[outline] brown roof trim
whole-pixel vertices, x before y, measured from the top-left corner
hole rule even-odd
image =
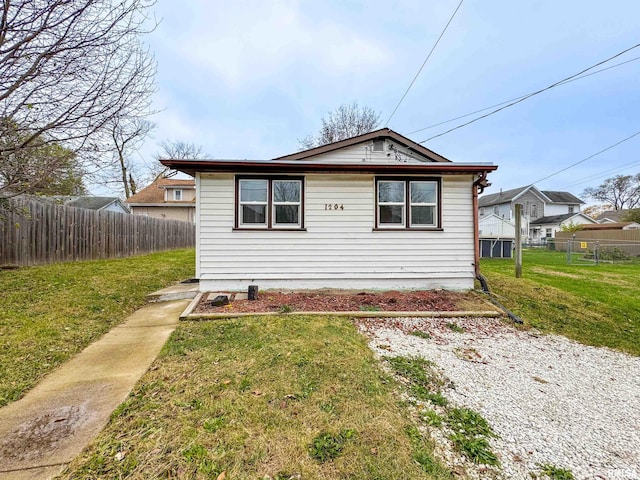
[[[380,164],[370,163],[345,163],[339,164],[286,161],[240,161],[218,160],[161,160],[161,164],[194,176],[196,172],[256,173],[265,174],[288,173],[345,173],[368,174],[471,174],[493,171],[497,169],[496,165],[482,164],[458,164],[451,162]]]
[[[449,162],[452,161],[434,152],[406,137],[388,128],[383,128],[368,133],[299,152],[275,158],[274,160],[296,160],[307,159],[319,155],[381,137],[388,137],[401,144],[411,150],[436,162]]]

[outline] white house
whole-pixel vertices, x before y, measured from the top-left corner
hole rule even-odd
[[[177,179],[169,177],[161,177],[129,198],[127,202],[133,214],[157,218],[190,222],[195,222],[195,179]]]
[[[456,164],[390,129],[382,129],[356,137],[270,160],[161,160],[164,165],[196,177],[196,223],[197,227],[196,272],[202,291],[240,291],[255,283],[261,288],[313,289],[327,287],[347,289],[409,289],[428,288],[471,289],[478,270],[477,194],[487,185],[486,175],[498,167],[488,164]]]
[[[545,242],[550,238],[554,238],[556,233],[564,228],[574,227],[579,225],[596,224],[597,222],[587,215],[579,212],[577,213],[570,213],[559,215],[555,215],[542,217],[530,222],[530,239],[535,242]]]
[[[482,216],[479,220],[479,235],[481,238],[502,239],[515,239],[515,225],[513,222],[509,221],[504,218],[494,214]]]
[[[483,195],[479,200],[479,213],[480,221],[489,215],[495,215],[515,224],[515,204],[521,204],[523,236],[531,242],[542,242],[551,237],[565,225],[573,223],[596,223],[589,216],[580,213],[581,206],[584,202],[569,192],[559,191],[543,191],[532,185],[491,194]]]

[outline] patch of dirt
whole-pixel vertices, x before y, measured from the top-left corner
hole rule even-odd
[[[532,270],[534,273],[550,275],[570,278],[577,279],[581,279],[584,277],[580,275],[557,271],[549,269],[542,267],[533,267]]]
[[[60,441],[66,439],[73,434],[87,419],[86,409],[82,406],[65,406],[44,414],[38,417],[22,424],[13,434],[0,442],[0,459],[25,460],[39,457],[44,453],[54,450]]]
[[[283,313],[313,311],[341,312],[348,311],[451,311],[460,310],[459,305],[465,305],[466,309],[471,305],[475,305],[477,309],[490,310],[490,306],[472,294],[439,290],[422,291],[356,292],[358,293],[327,291],[295,292],[267,291],[259,293],[258,299],[254,301],[233,299],[233,294],[226,294],[232,300],[230,304],[218,307],[212,306],[205,295],[200,303],[195,309],[194,313],[245,313],[268,312]]]

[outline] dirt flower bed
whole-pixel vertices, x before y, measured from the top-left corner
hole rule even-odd
[[[354,311],[453,311],[463,309],[470,301],[479,305],[478,299],[474,299],[472,294],[439,290],[421,291],[353,292],[355,293],[318,291],[308,292],[288,292],[270,291],[260,292],[257,300],[251,301],[243,299],[235,299],[233,294],[222,294],[229,296],[231,303],[227,305],[218,307],[211,305],[210,300],[214,295],[205,295],[193,313],[216,313],[233,312],[240,313],[263,312],[274,312],[279,313],[321,311],[333,312]]]

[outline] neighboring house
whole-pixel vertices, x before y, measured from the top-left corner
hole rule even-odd
[[[480,218],[479,221],[479,232],[480,238],[515,239],[515,224],[495,214],[490,214]]]
[[[476,215],[477,196],[486,186],[486,175],[498,167],[488,164],[469,164],[455,163],[387,128],[271,160],[161,160],[165,166],[195,176],[197,201],[196,222],[196,273],[202,291],[240,291],[255,283],[260,289],[277,288],[311,289],[328,287],[346,289],[409,289],[430,288],[471,289],[478,270],[478,241]]]
[[[142,215],[157,218],[194,222],[195,218],[196,206],[195,179],[178,179],[162,177],[129,198],[127,202],[134,215]]]
[[[131,213],[127,205],[117,197],[104,197],[82,196],[29,196],[29,197],[45,203],[100,211],[109,211],[128,214]]]
[[[494,214],[489,214],[479,219],[480,256],[483,258],[491,257],[510,258],[515,240],[515,225],[511,222]]]
[[[530,241],[535,242],[545,242],[550,238],[554,238],[556,233],[564,229],[568,229],[573,227],[597,223],[590,217],[582,213],[567,213],[567,214],[547,216],[534,220],[530,222]]]
[[[103,211],[109,211],[130,214],[131,212],[125,203],[117,197],[85,197],[78,197],[63,204],[72,207]]]
[[[515,204],[521,204],[521,222],[524,238],[531,242],[543,241],[548,238],[549,228],[553,236],[565,222],[580,211],[581,206],[584,202],[569,192],[555,191],[542,191],[533,185],[527,186],[493,194],[483,195],[479,200],[479,215],[480,219],[492,214],[515,224]],[[578,223],[595,223],[588,216],[584,215],[587,220]],[[558,223],[548,223],[555,219]]]
[[[640,229],[640,224],[636,222],[607,222],[603,223],[597,224],[582,225],[582,230],[596,231],[615,230],[636,230]]]
[[[605,211],[596,217],[595,220],[599,223],[616,223],[621,222],[623,217],[631,210],[627,209],[621,209],[619,210],[611,210]]]

